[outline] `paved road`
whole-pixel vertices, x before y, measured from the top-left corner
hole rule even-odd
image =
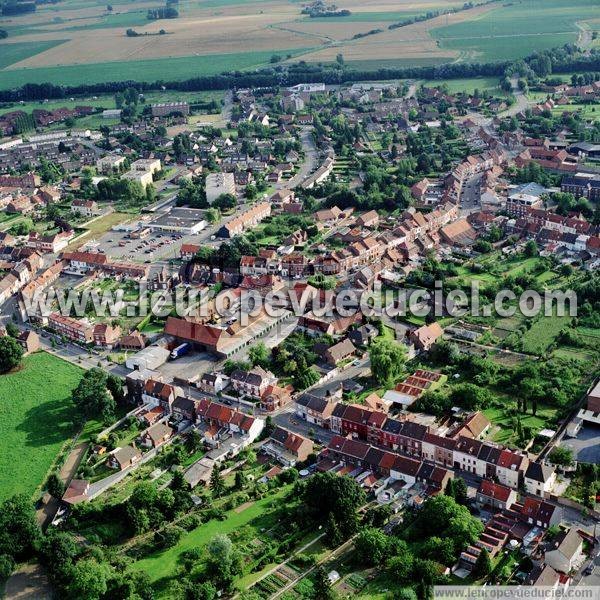
[[[481,201],[480,187],[483,174],[481,173],[475,175],[465,182],[460,197],[460,208],[462,214],[468,214],[479,209]]]
[[[313,137],[313,127],[306,127],[301,130],[300,139],[305,155],[304,162],[300,165],[299,170],[290,180],[281,182],[275,185],[276,189],[285,188],[293,189],[299,185],[316,169],[318,161],[318,151],[315,145]]]

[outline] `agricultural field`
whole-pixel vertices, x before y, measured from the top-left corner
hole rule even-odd
[[[521,0],[504,4],[481,14],[475,19],[434,29],[431,33],[439,42],[441,48],[460,52],[462,59],[488,61],[514,59],[537,50],[558,46],[576,41],[581,33],[578,23],[597,17],[598,6],[596,0]],[[536,15],[535,20],[530,17]]]
[[[498,60],[525,55],[538,48],[555,46],[576,40],[580,30],[575,21],[589,19],[585,26],[593,29],[598,25],[592,19],[595,0],[523,0],[512,3],[481,6],[391,30],[390,25],[431,11],[462,7],[464,3],[458,0],[396,0],[347,0],[338,7],[352,11],[348,17],[311,18],[301,13],[301,4],[290,0],[185,0],[178,4],[179,17],[174,19],[147,20],[146,12],[161,5],[157,0],[139,0],[113,3],[111,12],[100,0],[66,0],[58,4],[39,5],[37,12],[0,19],[0,27],[8,31],[8,38],[0,43],[0,90],[31,82],[50,81],[64,85],[132,79],[142,81],[175,80],[233,70],[255,69],[269,64],[274,53],[283,60],[294,60],[299,57],[311,62],[332,62],[340,52],[351,66],[365,68],[433,65],[458,60]],[[531,23],[524,17],[526,10],[534,10],[540,18]],[[124,35],[128,27],[140,34],[136,38]],[[359,37],[374,30],[382,30],[376,34]]]
[[[26,357],[20,370],[0,376],[0,467],[0,501],[17,492],[32,495],[44,481],[46,475],[64,444],[75,432],[72,422],[73,410],[70,395],[78,383],[83,372],[81,369],[46,352],[39,352]]]

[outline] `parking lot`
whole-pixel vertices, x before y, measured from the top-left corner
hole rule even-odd
[[[132,239],[129,232],[111,231],[101,238],[98,247],[114,260],[121,260],[131,262],[141,262],[150,263],[157,260],[178,258],[183,236],[176,234],[171,234],[156,232],[150,232],[145,237]]]
[[[596,464],[600,464],[600,427],[595,425],[584,423],[576,438],[565,438],[561,445],[572,449],[574,458],[576,461]]]

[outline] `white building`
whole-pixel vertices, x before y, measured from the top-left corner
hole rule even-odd
[[[578,567],[581,563],[583,558],[583,540],[575,528],[571,528],[568,532],[564,532],[557,536],[554,549],[545,553],[545,563],[557,571],[567,574]]]
[[[531,494],[542,497],[546,497],[551,491],[556,481],[556,473],[553,467],[540,462],[530,462],[524,474],[524,486],[526,491]]]
[[[235,181],[233,173],[209,173],[206,178],[205,186],[207,202],[211,204],[220,196],[223,194],[231,194],[235,196]]]

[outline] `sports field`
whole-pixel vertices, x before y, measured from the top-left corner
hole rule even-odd
[[[63,445],[75,432],[72,424],[73,412],[70,393],[78,383],[83,372],[80,368],[45,352],[40,352],[24,358],[23,367],[18,371],[0,376],[0,501],[15,493],[33,494],[38,486],[44,482],[47,473]]]

